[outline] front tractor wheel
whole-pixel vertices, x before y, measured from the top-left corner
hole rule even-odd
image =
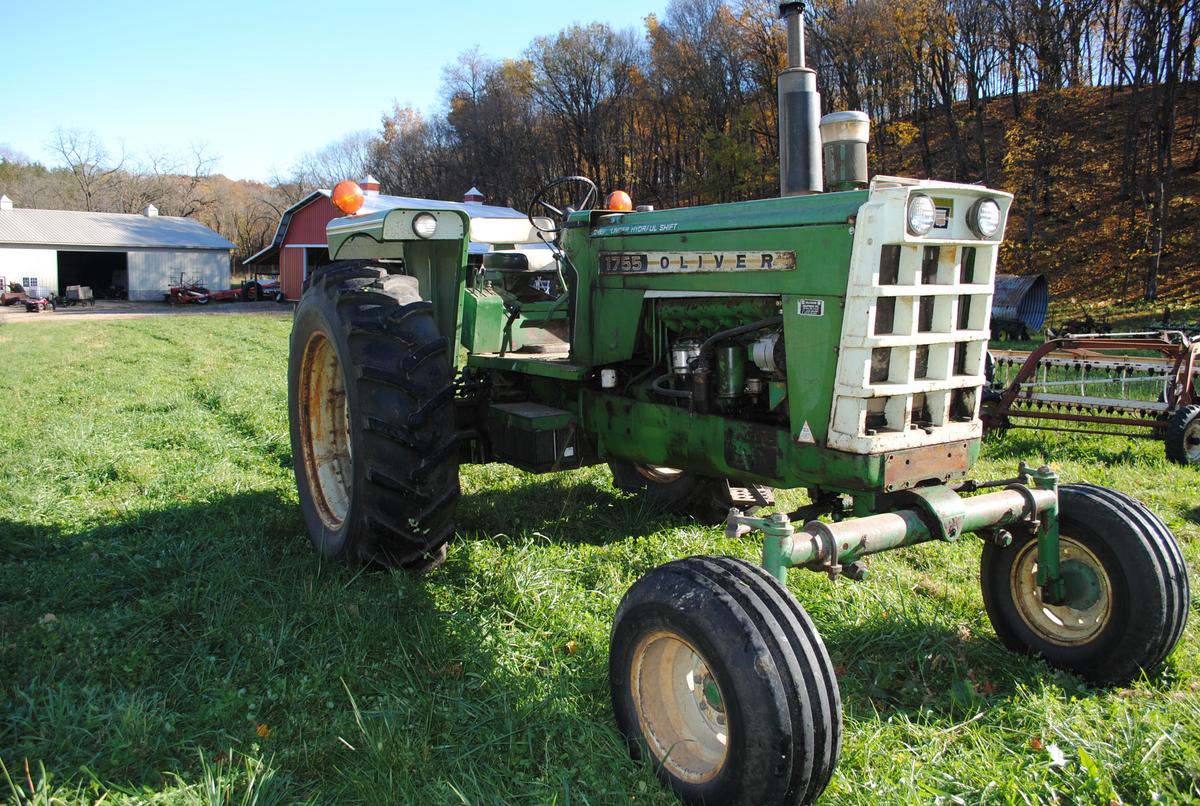
[[[622,491],[638,495],[654,510],[693,517],[700,523],[715,525],[724,521],[730,509],[736,507],[749,514],[760,507],[774,505],[773,490],[761,485],[740,488],[732,485],[728,480],[704,477],[691,472],[668,467],[612,459],[609,463],[614,486]]]
[[[610,647],[610,683],[615,716],[633,757],[651,760],[660,779],[687,804],[800,804],[814,801],[827,785],[840,753],[841,704],[832,663],[810,618],[786,589],[759,567],[734,558],[694,557],[665,564],[639,579],[624,596],[615,616]]]
[[[454,526],[454,513],[459,493],[457,451],[454,429],[452,373],[446,339],[439,334],[430,303],[420,299],[415,278],[388,274],[385,268],[362,260],[324,266],[312,276],[295,313],[289,361],[289,414],[294,467],[302,513],[313,544],[321,554],[349,561],[401,567],[414,573],[430,570],[441,563]]]
[[[1063,485],[1059,490],[1060,570],[1066,587],[1066,602],[1046,602],[1037,581],[1038,539],[1031,533],[1016,534],[1007,548],[985,542],[981,560],[981,585],[985,608],[999,638],[1012,650],[1040,655],[1051,665],[1070,670],[1096,685],[1126,684],[1143,671],[1150,672],[1169,654],[1181,636],[1189,605],[1189,585],[1182,554],[1171,532],[1159,518],[1137,500],[1110,489],[1087,485]]]

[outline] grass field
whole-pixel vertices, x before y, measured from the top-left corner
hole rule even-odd
[[[328,565],[308,549],[293,490],[285,406],[286,318],[164,317],[140,320],[0,326],[0,398],[4,403],[0,474],[0,797],[12,803],[553,803],[558,804],[671,803],[648,770],[628,760],[609,713],[606,664],[609,621],[624,591],[641,573],[671,558],[708,552],[755,558],[755,542],[726,540],[718,529],[653,516],[611,487],[604,467],[539,478],[496,465],[464,469],[459,531],[444,568],[424,580]],[[1099,690],[1001,648],[983,612],[977,583],[978,545],[974,540],[877,556],[862,584],[793,571],[790,586],[820,627],[839,672],[846,713],[843,758],[823,803],[1200,802],[1200,638],[1195,600],[1184,640],[1159,673],[1127,689]],[[1192,567],[1200,566],[1200,472],[1166,464],[1159,443],[1017,432],[988,444],[977,477],[1009,476],[1019,459],[1056,462],[1065,480],[1104,483],[1143,498],[1174,530]],[[803,494],[786,494],[783,505],[803,503]]]

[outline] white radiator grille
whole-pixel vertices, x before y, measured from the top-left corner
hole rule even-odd
[[[982,385],[997,253],[1003,230],[987,240],[974,235],[966,223],[966,211],[981,197],[995,198],[1006,217],[1012,196],[976,186],[876,178],[869,199],[857,215],[828,446],[856,453],[874,453],[980,437],[979,390]],[[923,193],[933,198],[945,225],[920,238],[907,233],[906,210],[910,194]]]

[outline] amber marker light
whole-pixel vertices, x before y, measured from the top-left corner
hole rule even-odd
[[[362,189],[355,181],[347,179],[338,183],[332,191],[331,200],[340,211],[347,215],[353,215],[359,211],[364,202],[364,194]]]
[[[627,212],[633,210],[633,204],[630,195],[622,190],[615,190],[608,195],[605,205],[605,209],[609,210]]]

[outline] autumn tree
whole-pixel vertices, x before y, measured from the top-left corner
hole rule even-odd
[[[100,139],[94,132],[86,130],[57,128],[48,147],[60,158],[72,177],[79,193],[83,209],[87,211],[102,210],[105,195],[114,185],[124,165],[124,155],[115,162],[110,162],[110,154]]]

